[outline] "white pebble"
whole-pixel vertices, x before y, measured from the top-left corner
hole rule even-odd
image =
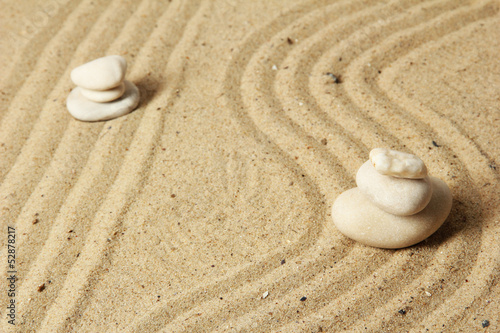
[[[113,55],[96,59],[73,69],[71,73],[71,80],[77,85],[83,88],[93,90],[107,90],[118,86],[124,79],[127,67],[127,61],[121,56]]]
[[[370,201],[381,209],[391,214],[407,216],[415,214],[424,209],[430,200],[432,195],[432,187],[428,176],[421,179],[414,179],[398,178],[381,174],[375,170],[370,161],[366,161],[359,169],[356,176],[356,182],[360,190]]]
[[[97,121],[108,120],[127,114],[137,107],[139,100],[139,90],[132,82],[125,80],[125,92],[122,97],[114,101],[106,103],[100,103],[91,101],[83,96],[81,92],[81,88],[77,87],[72,90],[67,99],[67,107],[71,115],[77,119],[83,121]]]
[[[419,179],[424,178],[427,174],[427,169],[423,161],[415,155],[383,148],[375,148],[370,153],[370,160],[376,170],[381,174],[396,177],[402,178]]]
[[[332,208],[332,216],[334,224],[341,233],[363,244],[375,247],[393,249],[411,246],[425,239],[435,232],[445,221],[451,209],[452,203],[451,193],[446,183],[434,177],[430,177],[433,189],[432,197],[429,203],[423,210],[416,214],[408,216],[399,216],[387,213],[373,204],[357,187],[344,192],[335,201]]]
[[[273,65],[272,68],[272,70],[277,70],[278,69],[276,65]]]
[[[107,90],[102,91],[96,90],[92,90],[81,88],[81,94],[88,99],[92,101],[101,103],[113,101],[119,98],[124,94],[125,90],[125,85],[123,81],[121,84],[114,88]]]
[[[262,298],[265,299],[269,294],[269,292],[267,291],[263,293]]]

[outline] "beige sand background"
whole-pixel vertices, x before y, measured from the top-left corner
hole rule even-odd
[[[0,169],[1,275],[7,277],[7,229],[16,228],[16,326],[7,323],[8,283],[4,277],[0,294],[1,332],[329,332],[500,332],[500,213],[499,186],[500,150],[500,2],[487,0],[372,1],[360,0],[320,1],[168,1],[74,0],[28,1],[2,0],[0,15]],[[416,154],[425,161],[431,174],[448,182],[454,197],[452,212],[438,232],[419,245],[395,251],[365,247],[342,236],[331,224],[330,206],[341,192],[354,186],[355,173],[373,147],[388,147]],[[137,84],[142,94],[140,108],[128,115],[108,122],[86,123],[72,119],[65,107],[65,98],[74,86],[68,76],[73,67],[111,53],[123,55],[129,63],[127,78]],[[341,82],[336,84],[328,73],[338,76]]]

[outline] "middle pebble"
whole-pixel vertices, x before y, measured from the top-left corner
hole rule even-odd
[[[88,99],[95,102],[101,103],[113,101],[121,97],[125,91],[125,85],[122,81],[117,87],[107,90],[101,91],[97,90],[93,90],[87,89],[80,87],[81,94]]]
[[[356,182],[360,190],[370,201],[381,209],[391,214],[402,216],[406,216],[416,214],[425,208],[431,199],[433,188],[428,175],[421,179],[414,179],[398,178],[382,174],[377,171],[369,160],[359,168],[356,177]]]

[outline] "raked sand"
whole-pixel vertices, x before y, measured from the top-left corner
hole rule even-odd
[[[2,287],[0,294],[0,332],[339,332],[500,332],[500,202],[499,195],[500,143],[500,2],[492,0],[369,1],[365,0],[309,1],[83,0],[19,1],[3,0],[0,17],[0,201]],[[441,228],[426,241],[404,250],[384,250],[363,246],[342,236],[332,224],[331,207],[338,194],[355,186],[355,173],[376,146],[414,153],[426,163],[430,175],[445,180],[454,196],[451,214]],[[128,61],[127,79],[137,84],[141,95],[139,107],[129,115],[105,122],[87,123],[74,120],[66,109],[65,99],[73,87],[70,70],[90,60],[116,53]],[[15,296],[9,297],[8,228],[15,229]],[[7,304],[15,299],[15,326],[8,323]]]

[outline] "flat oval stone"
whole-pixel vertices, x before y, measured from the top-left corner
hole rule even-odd
[[[89,100],[82,95],[80,87],[74,88],[69,95],[66,103],[68,110],[72,116],[81,121],[97,121],[108,120],[127,114],[137,107],[139,100],[139,90],[132,82],[125,80],[125,92],[120,98],[114,101],[106,103],[98,103]]]
[[[415,214],[424,209],[431,199],[432,193],[432,186],[428,176],[422,179],[412,179],[398,178],[381,174],[375,170],[370,161],[366,161],[359,169],[356,176],[356,182],[360,190],[366,197],[370,201],[375,205],[388,213],[403,216]]]
[[[124,79],[127,67],[127,61],[121,56],[113,55],[96,59],[73,69],[71,73],[71,80],[77,85],[83,88],[93,90],[107,90],[118,86]]]
[[[119,98],[124,94],[125,90],[125,82],[121,82],[117,87],[110,89],[102,91],[85,89],[86,88],[80,88],[81,94],[86,98],[92,101],[101,103],[113,101]]]
[[[419,213],[409,216],[399,216],[387,213],[370,202],[357,187],[344,192],[337,198],[332,207],[332,217],[334,224],[342,234],[365,245],[382,248],[392,249],[408,247],[420,242],[430,236],[443,224],[450,212],[452,204],[452,194],[445,182],[435,177],[430,177],[433,189],[432,197],[428,205]]]
[[[377,171],[382,174],[397,177],[404,178],[417,179],[424,178],[427,174],[427,169],[423,161],[418,157],[414,155],[394,150],[382,148],[375,148],[369,153],[370,160]]]

